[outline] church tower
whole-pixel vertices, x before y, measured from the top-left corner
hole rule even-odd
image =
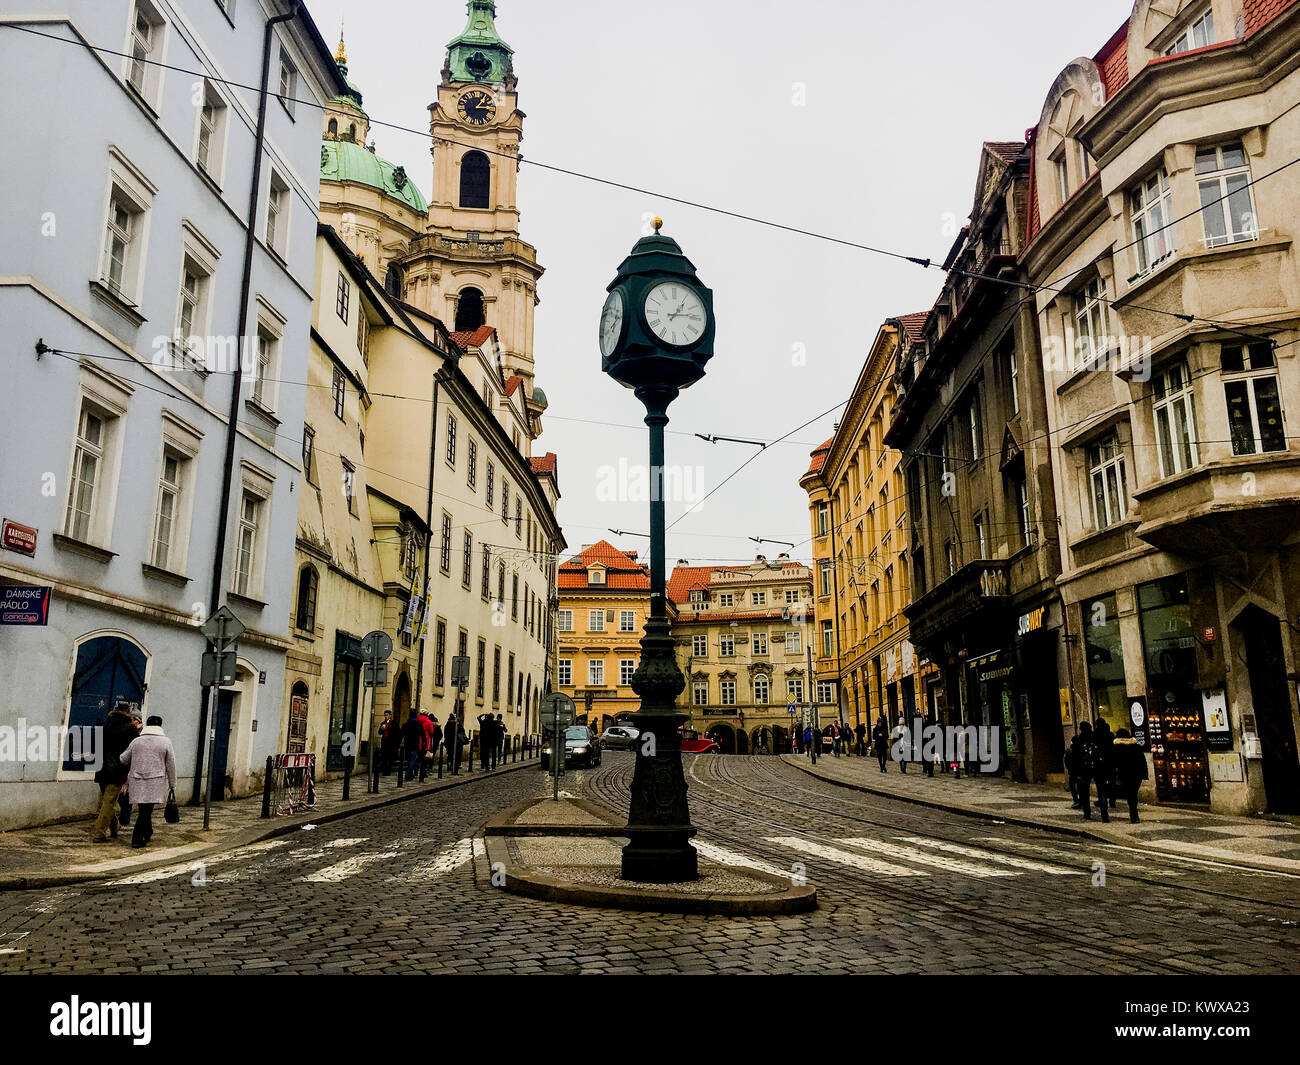
[[[468,0],[468,24],[449,44],[435,102],[429,106],[432,141],[433,176],[426,232],[414,240],[400,265],[405,300],[442,320],[456,332],[473,331],[484,325],[495,327],[505,375],[521,377],[527,403],[534,405],[534,310],[538,303],[537,284],[543,272],[532,246],[520,238],[517,187],[524,116],[519,107],[511,49],[496,31],[494,0]],[[539,408],[546,399],[538,392]]]

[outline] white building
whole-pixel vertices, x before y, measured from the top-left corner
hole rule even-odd
[[[237,680],[217,700],[216,772],[240,794],[261,787],[260,767],[276,745],[288,638],[304,397],[315,251],[321,105],[345,88],[330,53],[305,11],[271,25],[292,6],[279,0],[28,0],[19,16],[0,16],[0,80],[8,112],[22,123],[22,166],[6,164],[0,216],[0,344],[10,412],[0,423],[0,513],[36,531],[34,552],[0,550],[0,581],[53,589],[46,627],[0,627],[0,725],[93,726],[119,701],[162,716],[176,749],[182,802],[190,796],[202,742],[199,622],[226,602],[248,627],[239,647]],[[0,760],[0,828],[87,814],[96,795],[90,772],[61,749],[39,758]],[[257,152],[259,115],[264,116],[264,152]]]

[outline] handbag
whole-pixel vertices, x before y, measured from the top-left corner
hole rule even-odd
[[[164,820],[169,824],[177,824],[180,820],[179,810],[175,796],[174,789],[169,789],[169,795],[164,810]]]

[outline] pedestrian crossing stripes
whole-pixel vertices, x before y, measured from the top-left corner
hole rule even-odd
[[[472,860],[475,854],[474,841],[468,838],[464,838],[449,846],[444,848],[434,857],[411,870],[403,872],[394,878],[407,883],[435,880],[451,872]]]
[[[923,837],[897,837],[903,842],[976,858],[1024,870],[1040,872],[1050,875],[1074,875],[1079,871],[1062,865],[1050,865],[1028,859],[1009,856],[990,851]]]
[[[711,843],[695,840],[694,846],[700,856],[705,859],[720,864],[749,868],[788,879],[793,874],[790,868],[782,868]]]
[[[922,871],[872,858],[866,855],[854,853],[798,837],[767,837],[767,842],[817,857],[823,858],[864,871],[881,875],[895,877],[908,877],[925,875]],[[842,839],[836,842],[850,842]]]
[[[1021,874],[1011,870],[973,862],[940,854],[933,854],[917,849],[865,838],[846,838],[838,841],[851,846],[860,847],[892,857],[923,865],[978,878],[1014,877]]]
[[[299,878],[302,882],[315,883],[334,883],[347,879],[367,866],[379,861],[395,858],[399,854],[396,850],[376,853],[357,855]]]

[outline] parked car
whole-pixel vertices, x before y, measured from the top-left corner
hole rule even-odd
[[[701,736],[696,730],[683,728],[679,729],[681,750],[684,753],[720,753],[721,749],[717,742],[706,736]]]
[[[636,746],[641,732],[636,727],[629,725],[613,725],[605,730],[600,739],[602,749],[619,750],[630,750]]]
[[[596,766],[601,764],[601,743],[586,726],[570,726],[564,730],[565,767],[576,766]],[[552,752],[552,742],[548,741],[544,746],[542,752],[542,770],[550,769],[550,759]]]

